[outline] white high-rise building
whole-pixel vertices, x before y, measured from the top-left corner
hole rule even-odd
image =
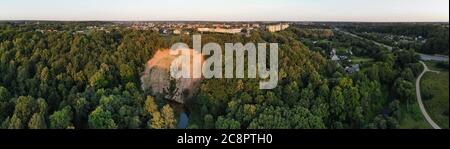
[[[270,32],[276,32],[284,30],[288,28],[289,26],[289,24],[285,24],[279,23],[281,24],[274,25],[270,25],[266,26],[266,29]]]

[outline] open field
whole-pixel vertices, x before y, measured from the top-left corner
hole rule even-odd
[[[425,74],[421,82],[421,93],[424,95],[428,95],[428,97],[423,97],[425,106],[430,116],[440,127],[449,129],[449,118],[448,114],[449,106],[449,83],[448,85],[449,79],[449,75],[448,70],[438,68],[434,62],[427,62],[427,66],[431,68],[429,69],[440,71],[440,73],[429,72]]]
[[[402,112],[401,118],[399,121],[399,128],[402,129],[432,129],[431,125],[429,125],[423,116],[418,105],[416,100],[414,100],[414,101],[410,106],[408,111],[408,109],[406,105],[405,106],[401,106],[401,114]]]
[[[364,57],[352,57],[351,59],[353,63],[362,63],[371,62],[375,59],[372,58]]]

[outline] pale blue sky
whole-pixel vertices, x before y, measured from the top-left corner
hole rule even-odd
[[[449,22],[449,0],[0,0],[0,20],[182,20],[227,21],[403,21],[440,21]]]

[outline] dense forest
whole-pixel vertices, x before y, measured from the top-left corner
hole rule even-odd
[[[377,128],[384,129],[397,128],[403,114],[400,109],[415,99],[415,88],[413,82],[422,69],[414,50],[398,50],[390,51],[371,43],[333,32],[294,26],[284,31],[273,33],[262,30],[256,30],[249,35],[202,34],[202,44],[215,42],[222,46],[226,43],[266,42],[271,43],[279,43],[279,86],[272,90],[259,90],[259,80],[251,79],[211,79],[203,81],[197,94],[182,106],[189,116],[189,129],[244,129],[293,128],[297,129],[310,128]],[[129,29],[119,26],[107,31],[94,30],[86,32],[77,32],[91,24],[83,23],[43,23],[39,25],[0,23],[0,128],[18,129],[22,128],[37,129],[84,129],[88,128],[101,129],[146,128],[150,129],[177,128],[178,115],[181,111],[179,106],[159,96],[154,96],[140,88],[141,84],[140,78],[147,62],[158,49],[168,48],[175,42],[184,42],[192,45],[190,35],[162,35],[155,31]],[[315,39],[326,39],[353,47],[356,55],[375,58],[374,62],[363,65],[362,71],[349,74],[337,63],[327,59],[322,50],[331,50],[325,43],[320,49],[312,49],[300,40],[304,38]]]

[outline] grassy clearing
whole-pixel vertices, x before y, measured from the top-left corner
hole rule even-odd
[[[449,129],[449,114],[448,116],[449,108],[449,73],[447,69],[438,68],[434,62],[427,62],[427,66],[431,69],[440,71],[440,73],[429,72],[425,74],[421,81],[421,91],[422,97],[424,101],[425,107],[430,116],[440,127]]]
[[[371,62],[375,60],[373,58],[361,57],[352,57],[351,59],[353,63],[362,63]]]
[[[419,106],[415,100],[414,103],[410,104],[409,109],[409,111],[406,105],[401,106],[401,118],[399,121],[399,128],[402,129],[432,129],[431,125],[428,124],[428,123],[423,116],[420,110]]]

